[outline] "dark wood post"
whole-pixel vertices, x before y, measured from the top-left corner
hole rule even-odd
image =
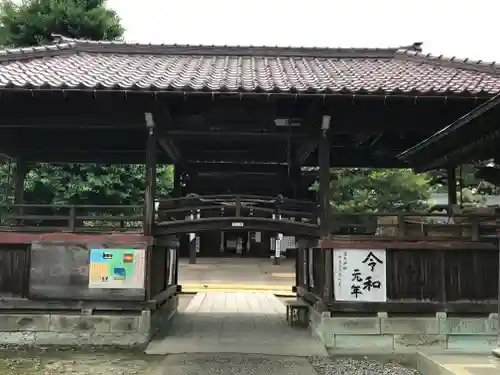
[[[17,159],[15,163],[15,167],[13,171],[14,195],[14,204],[18,205],[22,205],[24,202],[24,193],[25,189],[24,188],[26,176],[29,170],[29,166],[26,160],[22,157]],[[20,207],[15,210],[17,215],[23,215],[23,209],[24,208]]]
[[[330,200],[330,142],[329,138],[330,116],[323,116],[321,127],[322,132],[318,143],[319,147],[318,153],[319,157],[319,194],[320,216],[320,234],[321,238],[325,238],[329,236],[330,232],[330,219],[331,215]],[[333,297],[333,249],[322,249],[325,251],[324,258],[324,267],[325,271],[324,276],[323,300],[328,303]]]
[[[152,236],[153,232],[153,226],[155,214],[155,204],[156,182],[156,141],[155,125],[152,113],[145,113],[146,126],[148,131],[148,136],[146,148],[146,173],[145,196],[145,203],[144,212],[145,210],[144,218],[144,234],[147,236]]]
[[[457,203],[457,180],[456,171],[455,167],[449,167],[447,173],[447,179],[448,199],[448,203],[451,213],[451,205],[456,205]]]
[[[500,242],[498,238],[497,239],[499,248],[498,249],[498,291],[497,295],[498,301],[497,312],[498,318],[498,326],[500,330]],[[497,341],[498,349],[500,349],[500,331],[499,329]]]
[[[172,194],[174,198],[178,198],[182,196],[181,187],[181,176],[182,172],[181,168],[179,164],[174,165],[174,183],[173,190]]]
[[[189,259],[189,263],[192,264],[196,264],[197,253],[196,252],[196,234],[194,233],[190,233],[189,236],[189,255],[190,253]]]
[[[157,143],[154,119],[152,113],[145,113],[145,119],[148,137],[146,147],[146,165],[145,188],[144,215],[143,231],[145,236],[153,236],[153,227],[155,215],[156,174],[156,151]],[[148,245],[146,251],[146,268],[145,272],[146,294],[147,299],[151,298],[152,284],[151,286],[152,255],[153,249],[152,245]]]
[[[76,209],[73,205],[69,207],[69,216],[68,223],[69,231],[71,232],[75,232],[76,228]],[[121,223],[123,223],[122,221]]]

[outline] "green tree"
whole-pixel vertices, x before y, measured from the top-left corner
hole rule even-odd
[[[59,34],[73,38],[81,38],[95,40],[115,40],[123,35],[124,30],[120,23],[120,19],[114,11],[105,7],[105,0],[25,0],[21,2],[10,0],[4,0],[0,6],[0,44],[13,47],[34,45],[51,42],[53,34]]]
[[[498,173],[499,169],[495,166],[489,166],[487,162],[476,164],[466,164],[455,169],[456,176],[457,202],[465,204],[481,204],[485,202],[484,194],[498,194],[498,189],[496,185],[498,184],[500,173]],[[447,193],[448,191],[447,170],[436,170],[429,172],[431,183],[435,188],[436,192]],[[462,193],[460,193],[460,186],[462,186]]]
[[[331,171],[330,188],[331,195],[330,200],[333,211],[345,213],[366,212],[386,212],[419,210],[425,208],[428,200],[433,189],[430,183],[430,178],[425,174],[417,174],[408,169],[380,169],[376,170],[362,169],[336,169]],[[316,182],[311,188],[317,191],[320,186]]]
[[[50,42],[53,34],[60,34],[68,37],[95,40],[114,40],[121,37],[124,31],[119,18],[113,10],[106,8],[104,0],[30,0],[20,1],[4,0],[0,5],[0,45],[18,47]],[[62,165],[36,164],[31,169],[26,179],[25,190],[25,201],[41,203],[100,204],[137,204],[143,201],[145,174],[145,167],[137,165],[116,165],[112,166],[94,165]],[[168,196],[173,186],[172,167],[162,166],[158,168],[157,190],[159,195]],[[9,163],[0,164],[0,184],[2,196],[0,200],[12,200],[12,190],[9,178]]]

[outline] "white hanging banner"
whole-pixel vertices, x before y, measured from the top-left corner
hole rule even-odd
[[[169,269],[168,282],[168,286],[173,285],[174,280],[176,259],[177,254],[176,249],[169,249]]]
[[[314,267],[313,263],[314,261],[313,252],[314,250],[313,249],[309,249],[308,251],[309,275],[309,285],[310,287],[314,287],[315,283],[314,282]]]
[[[335,249],[333,260],[335,301],[386,302],[387,298],[386,271],[386,249]]]
[[[261,241],[261,232],[255,232],[255,241],[256,243],[260,243]]]

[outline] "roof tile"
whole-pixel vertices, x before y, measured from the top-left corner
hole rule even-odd
[[[381,49],[330,49],[292,48],[192,46],[137,46],[118,43],[79,42],[65,40],[62,44],[4,51],[0,52],[0,88],[70,88],[140,90],[185,90],[267,92],[366,93],[478,93],[496,94],[500,91],[500,69],[496,64],[425,55],[419,52],[419,43],[412,46],[413,50]]]

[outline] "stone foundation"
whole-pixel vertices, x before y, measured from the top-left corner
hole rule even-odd
[[[105,346],[138,347],[145,346],[160,329],[166,329],[177,310],[179,296],[175,296],[153,313],[149,310],[135,313],[113,314],[103,314],[96,312],[92,315],[53,313],[27,314],[23,313],[13,314],[0,314],[0,346],[51,346],[55,345],[64,346]]]
[[[390,351],[394,352],[443,351],[491,352],[492,348],[496,348],[499,333],[498,320],[498,313],[483,317],[451,317],[444,313],[438,313],[432,317],[390,317],[385,312],[373,317],[331,317],[329,312],[320,313],[311,307],[310,312],[311,326],[313,331],[324,343],[327,348],[335,350],[350,350],[364,352]]]

